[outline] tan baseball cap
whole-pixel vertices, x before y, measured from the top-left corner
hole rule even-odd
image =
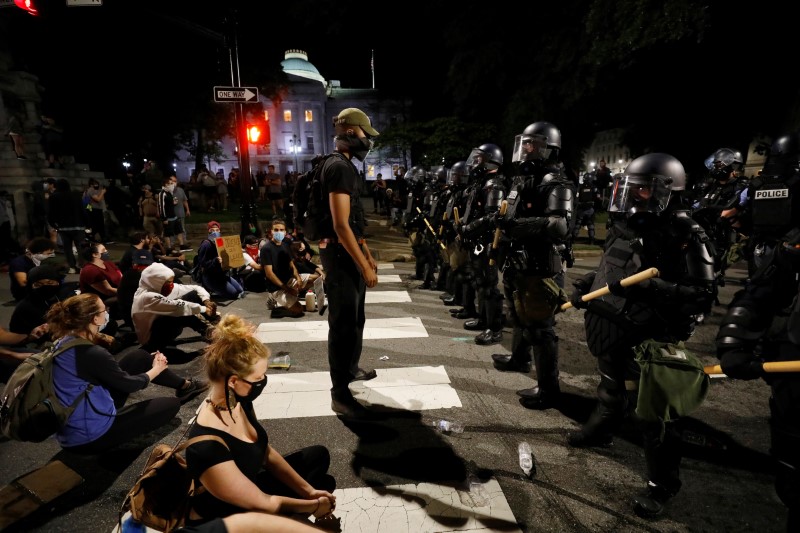
[[[340,112],[334,121],[334,125],[341,125],[360,126],[369,136],[378,136],[379,132],[372,127],[369,117],[364,112],[357,108],[346,108]]]

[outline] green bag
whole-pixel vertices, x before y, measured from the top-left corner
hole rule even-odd
[[[686,416],[702,404],[708,392],[710,380],[698,358],[687,349],[683,342],[668,343],[650,339],[633,348],[637,362],[641,369],[636,414],[645,421],[660,421],[664,423],[682,416]]]

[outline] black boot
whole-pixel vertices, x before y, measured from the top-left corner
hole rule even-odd
[[[528,389],[517,391],[523,406],[530,409],[546,409],[556,406],[560,398],[560,387],[558,379],[558,339],[549,339],[540,344],[534,345],[533,350],[538,386]]]
[[[487,345],[496,344],[502,342],[502,338],[503,334],[502,330],[494,331],[490,329],[486,329],[484,332],[476,336],[475,339],[476,344],[483,345]]]
[[[567,440],[569,445],[576,448],[599,447],[607,448],[613,446],[613,429],[617,424],[620,416],[618,412],[610,409],[601,403],[598,402],[597,406],[584,426],[577,432],[569,433]]]
[[[472,331],[483,330],[487,327],[485,323],[481,318],[478,318],[476,313],[472,319],[466,320],[463,325],[464,329]],[[461,313],[455,316],[458,318],[462,318]]]
[[[529,373],[531,369],[530,345],[525,341],[523,330],[516,326],[513,331],[511,351],[511,355],[501,354],[492,354],[494,368],[503,371],[515,371],[525,373]]]
[[[637,516],[644,518],[653,518],[661,514],[667,501],[676,494],[659,485],[649,480],[647,486],[643,493],[634,498],[634,511]]]

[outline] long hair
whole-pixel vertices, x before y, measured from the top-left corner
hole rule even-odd
[[[89,327],[94,317],[102,311],[103,303],[96,294],[84,293],[53,304],[47,312],[46,317],[49,327],[50,338],[57,339],[72,333],[84,332],[94,336]]]

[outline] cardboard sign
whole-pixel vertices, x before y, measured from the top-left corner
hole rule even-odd
[[[215,239],[215,243],[219,255],[222,260],[222,269],[237,268],[245,265],[240,237],[237,234],[232,236],[223,236]]]

